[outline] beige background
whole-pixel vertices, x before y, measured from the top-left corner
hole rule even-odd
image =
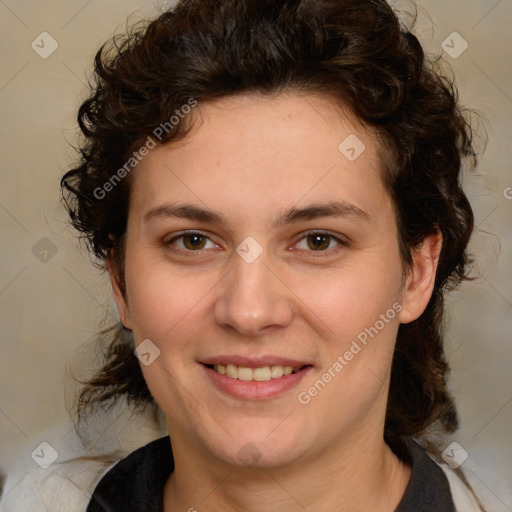
[[[88,255],[80,251],[59,202],[59,178],[74,156],[68,145],[76,137],[76,109],[86,93],[85,85],[95,51],[114,31],[123,31],[128,14],[137,20],[157,13],[165,4],[143,0],[80,0],[26,1],[0,0],[0,43],[2,63],[0,70],[0,145],[1,157],[0,218],[2,263],[0,270],[0,325],[1,347],[0,372],[0,466],[6,468],[19,460],[35,465],[29,455],[43,441],[61,447],[72,427],[64,404],[74,387],[65,370],[78,351],[93,336],[98,324],[113,308],[105,276],[92,268]],[[451,384],[457,398],[462,426],[453,438],[470,454],[463,467],[481,481],[494,501],[496,511],[512,511],[512,244],[512,64],[512,0],[421,0],[416,33],[429,52],[440,53],[442,42],[456,30],[468,44],[468,49],[457,58],[444,55],[456,74],[463,104],[486,115],[489,143],[477,171],[465,177],[465,186],[474,207],[478,229],[471,244],[478,257],[479,278],[448,299],[451,324],[448,331],[447,352],[453,368]],[[44,60],[30,46],[40,33],[47,32],[58,42],[58,49]],[[457,51],[460,40],[448,41]],[[140,444],[145,440],[137,436],[131,443]]]

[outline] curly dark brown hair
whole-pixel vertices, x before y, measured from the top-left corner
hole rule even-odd
[[[425,311],[415,322],[400,325],[394,355],[385,427],[386,438],[402,435],[424,436],[434,424],[447,433],[455,431],[458,423],[455,405],[447,389],[448,366],[443,349],[443,295],[468,277],[470,262],[466,249],[473,227],[473,212],[460,184],[463,159],[476,163],[472,128],[458,100],[453,81],[438,70],[437,60],[427,58],[417,38],[403,26],[386,0],[181,0],[174,8],[102,46],[95,57],[95,74],[90,97],[80,106],[78,120],[83,137],[79,163],[62,177],[63,199],[75,228],[80,231],[101,263],[112,257],[123,283],[124,240],[131,182],[129,170],[108,190],[104,187],[149,138],[165,145],[185,137],[192,126],[184,121],[166,130],[158,129],[192,99],[200,103],[244,92],[277,93],[288,91],[325,94],[349,108],[361,121],[378,132],[382,158],[382,178],[394,204],[404,270],[411,265],[413,252],[429,234],[440,231],[444,237],[433,294]],[[119,326],[111,330],[103,368],[84,386],[79,403],[79,412],[110,403],[123,395],[135,406],[153,403],[141,371],[130,334]]]

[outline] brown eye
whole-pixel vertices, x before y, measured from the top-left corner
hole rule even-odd
[[[191,234],[182,236],[183,240],[183,244],[187,249],[192,250],[201,249],[205,246],[206,242],[206,238],[202,235],[198,234]]]
[[[327,232],[307,232],[299,242],[295,245],[299,249],[308,252],[326,253],[330,254],[343,246],[348,246],[347,242]]]
[[[308,235],[307,239],[308,241],[308,247],[313,250],[323,250],[329,247],[331,239],[330,235],[322,234],[314,234],[312,235]]]
[[[210,239],[209,237],[199,232],[186,232],[174,237],[169,240],[164,242],[165,245],[173,247],[178,251],[185,252],[203,252],[199,250],[218,247]]]

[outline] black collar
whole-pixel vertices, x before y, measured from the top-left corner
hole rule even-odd
[[[164,485],[174,469],[174,463],[170,440],[168,436],[154,441],[135,451],[114,465],[99,482],[90,501],[86,512],[163,512],[163,497]],[[402,500],[394,512],[456,512],[450,490],[448,481],[441,468],[429,457],[418,443],[409,437],[401,437],[402,447],[396,451],[398,456],[412,465],[411,479]]]

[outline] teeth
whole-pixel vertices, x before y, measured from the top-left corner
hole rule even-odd
[[[240,367],[230,364],[225,365],[215,364],[213,369],[220,374],[224,375],[224,374],[231,378],[246,381],[268,381],[297,372],[301,368],[294,368],[290,366],[265,366],[256,368]]]
[[[242,367],[238,367],[238,379],[241,380],[246,381],[253,380],[253,370],[250,368]]]
[[[284,368],[281,366],[272,366],[271,369],[271,377],[274,378],[279,378],[283,376],[284,374]]]
[[[259,381],[267,381],[271,380],[272,377],[271,372],[271,368],[268,366],[264,366],[266,367],[256,368],[252,369],[251,373],[254,380]]]
[[[226,373],[230,378],[237,379],[238,377],[238,367],[234,366],[236,365],[228,364],[226,367]],[[215,370],[215,365],[214,368]]]

